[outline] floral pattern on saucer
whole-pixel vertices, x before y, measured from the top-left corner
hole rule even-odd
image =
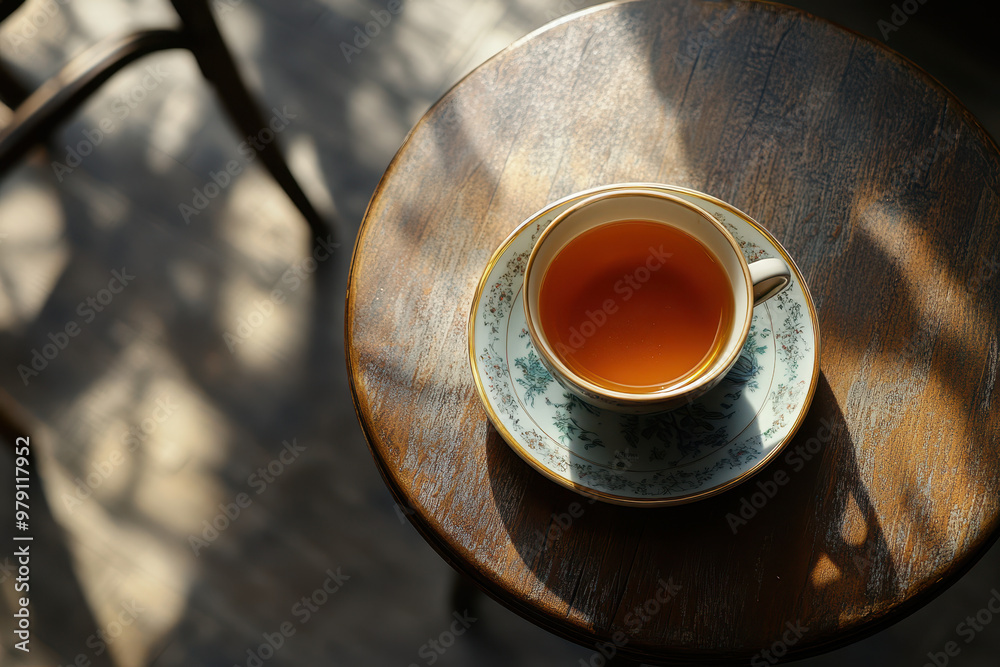
[[[495,426],[517,453],[543,474],[568,487],[603,500],[627,504],[667,504],[686,501],[718,491],[752,472],[791,437],[811,398],[817,362],[818,332],[814,330],[812,302],[796,270],[788,289],[755,309],[749,337],[734,368],[717,387],[692,403],[672,411],[650,415],[627,415],[593,407],[562,388],[541,364],[527,332],[521,294],[524,266],[536,238],[561,210],[578,199],[570,198],[540,213],[522,225],[495,255],[475,302],[470,323],[470,345],[478,389]],[[743,217],[692,191],[656,188],[689,200],[710,212],[732,232],[748,261],[779,255],[776,242]]]

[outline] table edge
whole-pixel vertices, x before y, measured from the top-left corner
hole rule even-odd
[[[392,496],[400,505],[417,510],[403,493],[381,455],[373,444],[373,435],[361,415],[361,394],[357,385],[352,331],[356,281],[362,242],[370,225],[370,218],[379,196],[387,185],[412,137],[459,86],[492,62],[520,48],[534,37],[588,14],[612,10],[622,5],[651,2],[653,0],[615,0],[571,13],[547,23],[515,41],[478,65],[455,83],[426,111],[408,133],[387,166],[368,203],[356,236],[347,281],[344,325],[346,362],[351,393],[356,415],[377,468]],[[932,601],[970,571],[1000,538],[1000,515],[992,528],[982,531],[978,543],[972,543],[963,560],[955,561],[934,580],[882,615],[850,626],[835,638],[819,639],[812,645],[799,644],[788,649],[790,659],[800,659],[825,653],[846,646],[896,624]],[[403,512],[421,536],[455,570],[469,577],[478,588],[509,609],[554,634],[584,646],[609,639],[582,628],[574,632],[570,630],[581,626],[561,624],[559,618],[541,612],[542,608],[511,594],[462,558],[458,550],[434,532],[419,511]],[[1000,155],[1000,146],[979,120],[950,89],[922,67],[886,44],[853,29],[803,10],[770,0],[731,0],[728,5],[743,4],[749,8],[760,6],[768,10],[799,15],[874,45],[886,55],[912,71],[933,89],[938,90],[996,154]],[[750,658],[752,653],[714,653],[686,651],[668,652],[645,652],[634,645],[619,648],[620,654],[635,657],[700,662],[707,660]]]

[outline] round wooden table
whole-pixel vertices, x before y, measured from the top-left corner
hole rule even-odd
[[[1000,278],[1000,153],[985,131],[951,94],[904,58],[858,35],[790,8],[762,3],[639,0],[601,6],[547,26],[486,62],[443,97],[417,125],[391,164],[372,199],[355,247],[347,301],[347,355],[358,416],[385,481],[414,524],[447,561],[517,613],[554,632],[595,649],[594,666],[610,654],[648,661],[702,662],[799,657],[841,646],[902,618],[958,579],[997,538],[1000,503],[1000,413],[996,391]],[[741,209],[768,228],[796,260],[815,299],[822,335],[821,372],[810,412],[789,447],[803,457],[779,457],[749,480],[717,496],[682,506],[651,509],[594,503],[546,479],[520,459],[489,424],[470,371],[466,320],[480,275],[496,246],[528,215],[569,194],[610,182],[669,183],[709,193]],[[788,478],[764,504],[756,494],[782,475]],[[806,442],[818,435],[824,446],[810,453]],[[542,549],[536,548],[538,534],[555,534]]]

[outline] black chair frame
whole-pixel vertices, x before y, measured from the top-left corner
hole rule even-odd
[[[59,73],[31,93],[0,62],[0,99],[11,111],[6,125],[0,129],[0,177],[17,164],[31,148],[43,141],[78,109],[85,100],[115,74],[130,64],[149,54],[170,49],[185,49],[192,52],[204,76],[214,87],[224,108],[241,135],[255,136],[268,125],[241,78],[235,62],[225,44],[206,0],[170,0],[182,22],[180,28],[142,31],[123,37],[102,41],[70,61]],[[331,234],[332,226],[317,212],[293,176],[275,140],[260,146],[258,157],[304,216],[316,240]],[[22,4],[22,2],[5,2],[0,14],[0,22]]]

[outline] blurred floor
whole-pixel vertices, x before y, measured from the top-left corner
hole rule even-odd
[[[593,653],[548,634],[488,600],[480,599],[476,622],[441,654],[431,647],[469,602],[451,598],[453,573],[396,510],[373,465],[353,412],[344,368],[342,312],[350,249],[371,192],[405,134],[432,102],[468,71],[504,46],[553,18],[592,3],[575,0],[411,0],[367,43],[356,30],[389,3],[354,0],[216,0],[218,20],[267,116],[279,118],[279,138],[308,193],[342,221],[332,259],[313,262],[303,221],[270,177],[236,150],[239,141],[187,53],[151,56],[113,79],[50,144],[0,183],[0,385],[25,406],[39,425],[35,440],[48,508],[33,508],[33,650],[29,657],[12,648],[13,575],[0,551],[0,665],[381,665],[577,665]],[[161,0],[30,0],[0,31],[0,53],[25,79],[37,82],[98,37],[172,20]],[[886,40],[949,86],[996,138],[1000,133],[999,69],[983,19],[929,3]],[[1000,582],[1000,547],[995,547],[961,581],[929,605],[879,635],[801,665],[922,665],[954,639],[958,623],[982,609]],[[878,39],[891,5],[819,0],[798,5]],[[977,633],[951,664],[995,666],[1000,649],[1000,622]],[[36,376],[18,373],[47,343],[61,347]],[[9,544],[10,502],[0,502],[0,543]],[[229,180],[222,170],[233,159],[242,171]],[[69,322],[80,325],[79,335],[62,338]],[[10,470],[10,451],[2,449],[0,470]],[[105,290],[127,280],[119,294]],[[0,490],[9,499],[7,473]]]

